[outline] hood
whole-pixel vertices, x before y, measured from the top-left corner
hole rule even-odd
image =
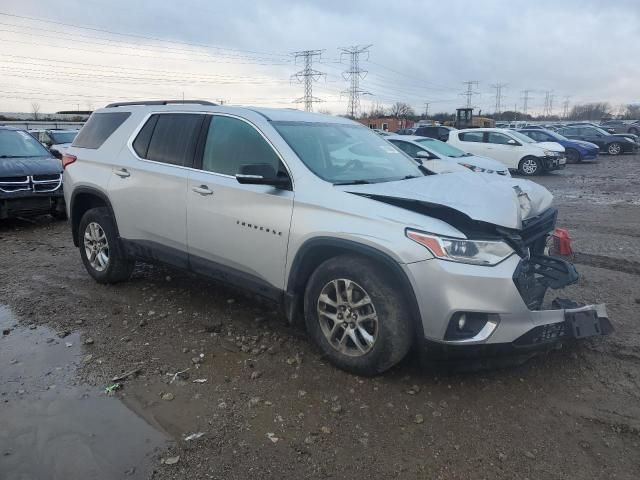
[[[65,143],[57,144],[52,145],[49,149],[52,150],[56,150],[61,152],[65,152],[71,145],[70,141],[69,143]]]
[[[59,159],[49,157],[28,157],[24,158],[0,158],[0,177],[9,177],[37,175],[58,174],[62,173],[62,165]]]
[[[620,137],[624,137],[632,139],[634,142],[638,142],[638,138],[639,138],[637,135],[628,133],[618,133],[612,136]]]
[[[578,140],[571,140],[570,142],[578,145],[585,148],[595,149],[599,149],[598,145],[594,144],[590,142]]]
[[[536,145],[544,149],[556,152],[564,152],[565,150],[563,146],[558,143],[554,142],[539,142],[534,145]]]
[[[341,187],[347,192],[361,195],[403,200],[411,200],[427,204],[450,208],[462,213],[474,220],[513,229],[521,229],[522,220],[538,215],[550,207],[553,197],[547,189],[528,180],[509,178],[496,175],[482,175],[468,171],[422,177],[406,180],[365,185],[350,185]]]

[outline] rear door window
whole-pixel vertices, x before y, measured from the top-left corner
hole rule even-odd
[[[482,132],[463,132],[459,134],[459,136],[460,140],[466,142],[473,142],[482,143],[483,141],[484,133]]]
[[[489,143],[496,144],[500,144],[504,145],[508,144],[511,139],[510,137],[501,133],[493,132],[489,132],[487,142]]]
[[[202,170],[232,176],[236,175],[241,165],[256,164],[270,164],[277,173],[286,174],[284,167],[281,163],[279,157],[271,146],[254,127],[246,122],[236,118],[224,116],[213,116],[210,123],[202,159]]]
[[[192,167],[193,159],[197,141],[204,117],[202,114],[172,113],[152,115],[147,123],[143,128],[134,142],[134,147],[139,138],[138,148],[143,151],[145,144],[145,136],[150,135],[146,156],[141,158],[174,165]],[[153,132],[149,132],[152,126],[148,124],[155,121]]]
[[[74,147],[93,149],[98,149],[132,113],[129,112],[109,112],[105,113],[93,113],[87,122],[75,138],[73,144]]]

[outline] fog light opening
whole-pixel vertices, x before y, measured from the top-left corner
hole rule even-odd
[[[477,312],[456,312],[451,318],[447,327],[444,340],[451,341],[461,341],[473,339],[482,332],[487,334],[487,336],[491,334],[497,325],[496,315],[491,315],[487,313]]]

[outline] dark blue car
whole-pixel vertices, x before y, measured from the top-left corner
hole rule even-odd
[[[533,129],[525,128],[518,131],[538,142],[556,142],[564,147],[566,156],[569,162],[580,162],[584,160],[589,160],[596,159],[598,155],[599,149],[598,145],[589,142],[578,140],[571,140],[558,133],[545,129]]]

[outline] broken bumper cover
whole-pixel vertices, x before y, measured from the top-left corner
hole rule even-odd
[[[609,334],[613,329],[608,319],[605,305],[579,306],[571,301],[556,300],[550,310],[539,309],[547,288],[558,288],[577,281],[577,273],[570,263],[551,257],[535,257],[524,261],[515,254],[503,262],[493,267],[477,266],[433,259],[405,265],[418,299],[425,340],[431,350],[473,352],[490,355],[495,353],[521,351],[529,349],[545,349],[551,345],[570,339]],[[452,338],[449,334],[452,322],[456,322],[464,312],[468,324],[476,318],[486,319],[486,323],[479,325],[477,333],[467,338]],[[527,283],[522,284],[522,271],[527,272]]]
[[[541,157],[543,163],[544,169],[548,171],[560,169],[564,169],[566,166],[566,158],[563,154],[562,156],[555,156]]]

